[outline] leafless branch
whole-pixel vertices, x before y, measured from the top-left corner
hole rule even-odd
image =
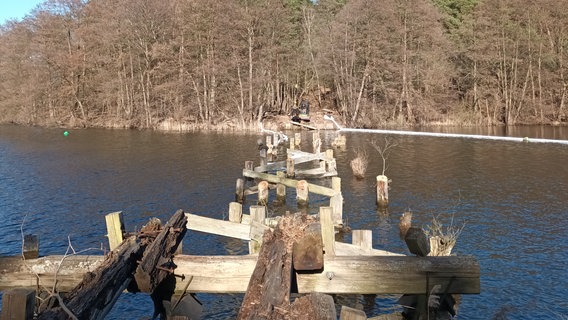
[[[384,141],[385,139],[384,145],[380,145],[375,141],[374,140],[370,141],[371,145],[377,150],[380,155],[382,159],[382,175],[385,175],[386,169],[387,171],[387,166],[386,161],[388,158],[392,149],[399,145],[398,144],[398,143],[392,141],[389,137],[385,137]]]

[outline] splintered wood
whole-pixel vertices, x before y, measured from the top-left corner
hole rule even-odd
[[[256,266],[251,277],[239,314],[237,319],[335,319],[335,314],[330,314],[330,310],[334,310],[333,299],[323,298],[319,296],[304,299],[293,304],[290,303],[290,295],[293,271],[292,263],[293,247],[295,242],[307,236],[314,238],[314,228],[309,226],[317,221],[311,216],[299,214],[284,216],[273,231],[266,231],[263,238],[263,244],[260,251]],[[310,303],[317,300],[318,304]]]

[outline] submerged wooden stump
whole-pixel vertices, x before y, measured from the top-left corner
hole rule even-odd
[[[388,197],[388,177],[384,175],[378,175],[376,178],[376,202],[380,209],[381,208],[387,207],[389,202]]]

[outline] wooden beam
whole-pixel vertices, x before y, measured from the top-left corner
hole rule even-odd
[[[251,170],[243,169],[243,176],[251,178],[260,179],[265,180],[271,183],[280,183],[292,188],[296,188],[298,181],[293,179],[285,178],[278,177],[278,176],[265,173],[256,172]],[[340,192],[333,189],[309,183],[308,188],[310,192],[326,196],[331,197],[339,193]]]
[[[361,246],[335,241],[335,247],[336,255],[343,256],[357,256],[361,255],[378,256],[406,256],[403,254],[396,253],[383,250],[362,248]]]
[[[36,286],[45,287],[59,291],[68,292],[81,281],[85,273],[94,271],[102,262],[104,258],[102,255],[77,255],[69,256],[56,255],[24,260],[21,256],[13,257],[0,257],[0,291],[16,288],[36,288]],[[55,276],[57,271],[57,279]]]
[[[300,292],[315,292],[345,294],[357,293],[362,294],[428,294],[433,286],[440,285],[440,292],[451,293],[474,294],[480,293],[480,268],[476,259],[468,256],[433,257],[361,256],[357,257],[349,256],[341,256],[329,257],[325,256],[323,273],[297,275],[298,288]]]
[[[343,256],[329,257],[325,256],[324,261],[324,272],[313,274],[297,273],[298,287],[300,293],[318,292],[359,294],[383,294],[398,293],[425,294],[431,292],[425,289],[427,282],[430,288],[438,284],[442,285],[441,292],[453,293],[476,294],[480,292],[480,273],[479,264],[475,258],[470,256],[431,257],[397,256]],[[183,274],[186,278],[194,276],[187,292],[226,293],[245,292],[249,280],[256,263],[257,257],[253,255],[233,256],[203,256],[177,255],[174,260],[177,265],[176,274]],[[21,257],[0,257],[0,291],[17,287],[36,288],[36,276],[28,270],[35,270],[40,277],[40,283],[53,286],[54,272],[63,256],[50,256],[37,259],[22,261]],[[102,262],[104,256],[68,256],[63,262],[57,277],[59,291],[67,291],[79,282],[85,272],[91,271]],[[177,280],[176,291],[182,292],[186,282]],[[326,275],[327,271],[333,273],[332,281]]]
[[[324,161],[329,161],[333,160],[333,158],[329,158],[327,152],[311,153],[298,150],[287,150],[287,152],[288,158],[292,158],[293,159],[295,164],[300,164],[317,160]]]
[[[187,229],[197,231],[230,237],[245,240],[250,240],[250,226],[245,224],[204,217],[194,214],[186,213],[187,221]]]

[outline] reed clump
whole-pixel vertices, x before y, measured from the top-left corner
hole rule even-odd
[[[350,162],[351,168],[355,177],[358,179],[363,179],[365,175],[367,169],[368,163],[368,155],[365,150],[359,149],[357,150],[356,151],[356,157]]]

